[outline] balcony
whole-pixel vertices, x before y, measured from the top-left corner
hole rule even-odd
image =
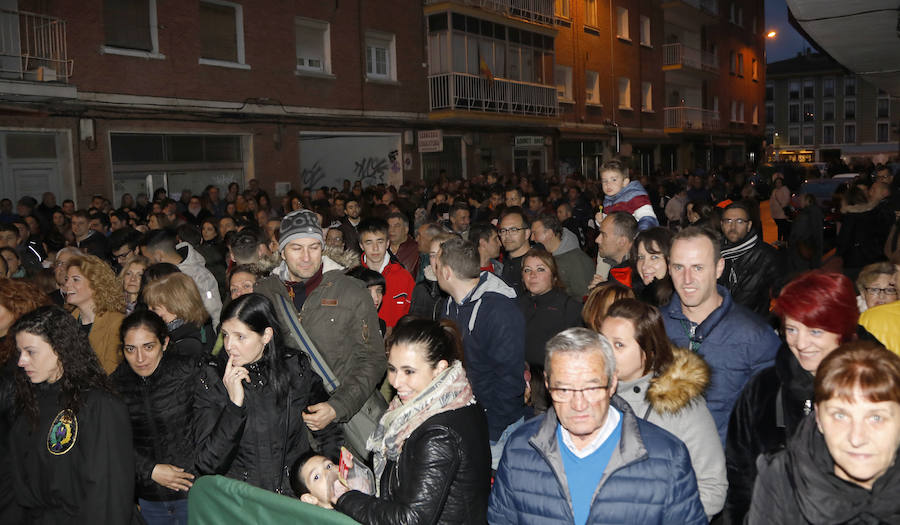
[[[718,16],[718,7],[717,0],[663,0],[661,7],[670,12],[696,20],[706,24],[714,23]]]
[[[41,82],[58,82],[67,83],[72,74],[73,61],[67,58],[66,29],[66,22],[58,18],[21,11],[0,9],[0,78],[25,80]]]
[[[463,73],[443,73],[429,76],[430,111],[449,110],[466,111],[525,116],[554,117],[558,115],[557,91],[556,87],[501,79],[490,80],[484,77]]]
[[[678,107],[664,107],[665,133],[689,133],[693,132],[700,133],[712,131],[720,129],[719,112],[695,107],[676,106]]]
[[[554,0],[425,0],[425,5],[430,5],[449,2],[463,5],[479,7],[505,16],[543,25],[553,26],[555,18],[554,11]]]
[[[668,71],[688,68],[698,71],[717,74],[719,70],[717,55],[711,52],[701,50],[683,45],[679,43],[673,44],[665,44],[663,47],[663,70]]]

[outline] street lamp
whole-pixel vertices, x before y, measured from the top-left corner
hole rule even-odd
[[[766,35],[766,37],[770,39],[774,39],[777,35],[777,32],[774,30],[770,30]]]

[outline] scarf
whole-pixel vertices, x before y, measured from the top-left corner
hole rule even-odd
[[[297,281],[283,280],[284,284],[293,303],[298,313],[302,310],[304,304],[306,299],[318,286],[321,282],[323,277],[322,267],[321,265],[314,275],[305,281]]]
[[[754,233],[741,242],[730,247],[728,242],[721,251],[721,256],[727,261],[733,261],[747,254],[758,244],[759,240],[758,235]],[[729,272],[726,277],[731,289],[738,284],[738,278],[733,264],[730,264]]]
[[[435,415],[465,407],[475,403],[475,398],[465,372],[460,361],[455,361],[453,365],[442,372],[422,391],[413,399],[405,403],[401,402],[399,396],[394,397],[372,436],[367,440],[367,449],[373,451],[376,487],[376,496],[381,494],[380,482],[388,461],[396,461],[399,457],[406,439],[428,419]]]

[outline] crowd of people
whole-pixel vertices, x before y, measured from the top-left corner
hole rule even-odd
[[[256,181],[193,193],[123,196],[117,207],[101,194],[81,209],[52,195],[0,200],[0,452],[0,523],[187,523],[189,495],[198,476],[219,475],[343,514],[361,523],[574,523],[695,524],[900,523],[900,466],[894,464],[900,443],[900,179],[884,166],[872,167],[833,198],[842,212],[833,252],[823,234],[823,213],[814,195],[794,195],[776,173],[771,195],[758,196],[760,181],[736,169],[631,178],[625,162],[605,162],[597,179],[486,174],[452,181],[443,173],[433,185],[313,187],[272,200]],[[337,472],[346,462],[374,472],[373,486],[351,482]],[[766,197],[778,241],[765,243],[760,204]]]

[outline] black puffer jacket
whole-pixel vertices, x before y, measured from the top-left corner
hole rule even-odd
[[[747,253],[735,258],[730,258],[727,254],[729,250],[737,246],[726,242],[722,249],[722,254],[725,259],[725,268],[717,283],[726,287],[731,292],[733,300],[760,315],[764,317],[768,315],[771,297],[775,295],[774,290],[778,289],[784,276],[784,264],[782,255],[774,248],[760,239]],[[747,242],[747,238],[736,244]]]
[[[763,370],[748,382],[735,405],[730,420],[726,444],[726,459],[729,487],[724,514],[726,523],[742,524],[750,505],[753,486],[757,474],[756,467],[757,458],[760,454],[773,452],[784,448],[787,438],[793,435],[805,415],[811,411],[814,391],[814,377],[802,368],[786,344],[779,349],[774,366]],[[780,412],[777,404],[780,400],[781,406]]]
[[[427,420],[408,437],[397,462],[389,461],[381,477],[381,496],[376,498],[357,491],[351,491],[341,496],[336,505],[337,509],[364,524],[404,525],[409,524],[485,524],[491,480],[491,458],[486,417],[479,404],[435,415]]]
[[[138,376],[126,361],[121,363],[111,377],[115,387],[128,407],[133,433],[135,456],[136,493],[139,498],[154,501],[165,501],[187,498],[188,493],[169,490],[150,479],[156,464],[172,464],[196,475],[193,465],[193,443],[191,437],[191,428],[194,393],[200,368],[198,360],[166,352],[153,374],[146,378]]]
[[[568,328],[582,326],[581,310],[582,305],[559,288],[554,288],[542,295],[536,296],[526,291],[517,297],[517,303],[525,319],[525,358],[528,363],[543,368],[545,353],[545,345],[551,337]]]
[[[212,327],[212,323],[208,320],[202,328],[198,328],[195,324],[187,322],[170,331],[170,339],[168,352],[191,357],[198,359],[209,355],[216,341],[216,335]]]
[[[313,372],[306,354],[290,351],[281,356],[280,365],[288,374],[290,407],[285,406],[287,399],[278,399],[269,378],[265,357],[245,367],[250,374],[250,383],[244,383],[244,402],[241,408],[230,401],[221,377],[224,372],[226,356],[224,352],[201,370],[194,406],[194,426],[196,453],[195,463],[198,474],[220,474],[271,491],[290,493],[288,467],[302,454],[311,448],[301,414],[307,406],[329,400],[320,377]],[[340,428],[334,422],[324,429],[313,434],[318,443],[318,452],[328,457],[338,457],[342,436]]]

